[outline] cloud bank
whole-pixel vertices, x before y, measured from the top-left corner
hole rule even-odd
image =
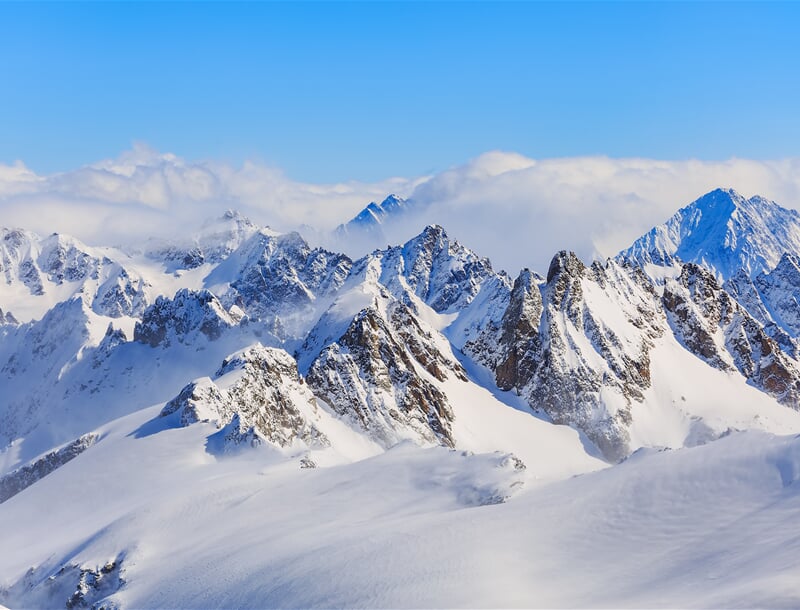
[[[800,208],[800,158],[766,161],[735,159],[723,161],[670,161],[592,157],[536,160],[512,153],[489,152],[467,163],[430,176],[394,178],[374,183],[311,184],[292,180],[277,168],[249,161],[238,167],[217,161],[189,161],[139,145],[115,158],[59,174],[38,175],[20,162],[0,166],[0,226],[19,226],[43,233],[55,231],[72,234],[90,244],[131,243],[150,237],[188,234],[206,220],[234,207],[256,221],[282,231],[311,226],[322,233],[351,218],[370,201],[379,201],[391,192],[414,199],[419,213],[391,230],[388,237],[398,242],[419,232],[424,224],[436,222],[445,226],[450,234],[513,274],[524,265],[544,273],[554,252],[570,248],[585,260],[613,254],[693,200],[716,187],[731,187],[748,196],[758,193],[787,207]]]
[[[425,204],[427,220],[441,224],[467,244],[479,244],[498,266],[514,273],[523,265],[545,273],[553,253],[563,249],[574,250],[584,261],[614,255],[652,227],[663,222],[678,210],[714,188],[734,188],[748,197],[758,193],[787,207],[800,208],[800,158],[766,161],[735,159],[724,161],[663,161],[647,159],[617,159],[594,157],[535,160],[512,154],[494,152],[430,178],[415,188],[412,197]]]

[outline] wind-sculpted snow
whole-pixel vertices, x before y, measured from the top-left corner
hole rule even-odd
[[[318,409],[314,396],[300,379],[294,359],[283,350],[256,345],[227,358],[213,377],[196,380],[184,387],[178,395],[167,403],[161,412],[162,417],[173,416],[182,427],[199,422],[210,422],[223,429],[219,438],[221,451],[226,452],[240,446],[256,446],[265,440],[282,448],[292,445],[296,439],[311,447],[328,445],[329,441],[314,425]],[[213,452],[218,447],[210,447]]]
[[[12,608],[60,608],[79,591],[87,606],[114,608],[543,607],[705,607],[797,607],[800,595],[795,569],[800,543],[795,526],[799,507],[800,438],[751,432],[730,434],[717,442],[678,451],[641,450],[620,465],[541,485],[530,475],[535,463],[520,471],[507,452],[471,455],[438,447],[423,449],[406,444],[372,458],[333,468],[305,469],[270,463],[261,451],[221,461],[208,457],[197,442],[196,426],[135,439],[129,432],[149,414],[116,423],[93,449],[0,506],[0,541],[16,552],[0,554],[0,603]]]

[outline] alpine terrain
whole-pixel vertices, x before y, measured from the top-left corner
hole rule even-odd
[[[231,211],[174,240],[151,240],[135,248],[85,244],[67,235],[42,236],[21,228],[0,228],[0,604],[9,608],[472,607],[795,607],[800,605],[800,536],[795,525],[800,504],[800,214],[765,199],[717,189],[685,207],[613,258],[585,262],[569,251],[555,252],[548,269],[500,270],[438,225],[427,226],[409,240],[356,258],[309,244],[300,233],[278,233]],[[408,217],[413,203],[392,195],[337,228],[329,243],[385,241],[381,226]]]

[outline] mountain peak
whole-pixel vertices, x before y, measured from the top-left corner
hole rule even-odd
[[[421,237],[425,238],[448,239],[446,231],[441,225],[435,224],[430,224],[425,227],[421,233]]]
[[[585,271],[585,266],[573,252],[562,250],[554,256],[549,267],[547,275],[547,283],[551,282],[554,277],[566,271],[568,273],[576,277],[582,277]]]
[[[371,202],[346,224],[340,225],[336,230],[339,235],[347,234],[354,231],[369,232],[380,232],[380,226],[390,219],[403,214],[409,210],[410,205],[409,201],[394,194],[389,194],[381,203]]]
[[[787,209],[761,196],[746,198],[733,189],[720,189],[709,192],[680,210],[663,224],[656,227],[635,241],[632,246],[619,254],[618,258],[642,265],[673,266],[677,261],[698,263],[705,266],[721,279],[729,279],[741,268],[751,277],[773,269],[785,252],[800,253],[800,214],[795,210]]]

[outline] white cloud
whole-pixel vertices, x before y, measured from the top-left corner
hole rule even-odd
[[[800,208],[800,159],[765,161],[734,159],[723,161],[664,161],[645,159],[613,159],[602,157],[526,160],[518,155],[493,152],[482,156],[465,165],[434,176],[416,189],[412,196],[425,207],[427,220],[440,223],[463,242],[489,255],[497,266],[515,273],[521,266],[529,266],[544,273],[553,254],[560,249],[571,249],[585,260],[615,254],[653,226],[664,221],[678,209],[716,187],[731,187],[748,196],[760,194],[787,207]]]
[[[123,243],[154,235],[161,236],[191,231],[208,218],[217,216],[229,208],[238,209],[258,223],[267,224],[278,230],[290,230],[306,224],[326,231],[355,214],[371,200],[384,198],[387,193],[396,191],[407,195],[416,186],[417,181],[398,178],[371,184],[352,181],[338,184],[312,184],[293,181],[276,168],[249,162],[237,167],[214,161],[190,162],[171,154],[161,154],[139,143],[115,159],[104,160],[72,171],[44,176],[37,175],[20,162],[13,165],[0,165],[0,226],[21,226],[44,234],[56,231],[72,234],[89,243]]]
[[[544,273],[553,254],[560,249],[572,249],[585,259],[613,254],[693,200],[716,187],[733,187],[746,195],[761,194],[787,207],[800,208],[800,159],[765,161],[734,159],[723,161],[668,161],[596,157],[535,160],[513,153],[489,152],[465,164],[428,177],[395,178],[373,183],[312,184],[294,181],[274,167],[248,161],[239,167],[213,161],[189,161],[139,145],[117,157],[71,171],[40,177],[21,163],[0,166],[0,226],[22,226],[45,234],[54,231],[70,233],[90,243],[118,243],[155,235],[185,234],[206,219],[235,207],[256,221],[282,231],[309,225],[325,231],[352,217],[371,200],[379,201],[389,193],[414,197],[422,211],[420,216],[393,230],[389,237],[397,242],[419,232],[425,223],[438,222],[453,236],[512,273],[525,265]]]

